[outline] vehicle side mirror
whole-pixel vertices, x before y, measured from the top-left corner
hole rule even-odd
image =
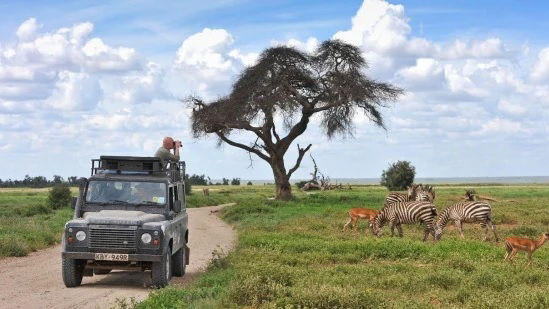
[[[179,200],[178,200],[176,201],[175,201],[174,205],[173,210],[178,213],[181,212],[182,204],[183,203]]]
[[[72,197],[71,200],[71,208],[74,210],[76,206],[77,202],[78,197],[77,199],[77,197]]]

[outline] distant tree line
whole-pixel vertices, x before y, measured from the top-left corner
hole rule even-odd
[[[0,187],[5,188],[18,187],[22,187],[41,188],[54,186],[64,184],[62,185],[76,186],[78,177],[76,176],[69,176],[66,180],[61,176],[55,175],[50,180],[43,176],[33,176],[25,175],[24,179],[20,180],[14,180],[10,179],[4,180],[0,179]]]
[[[212,182],[211,178],[205,175],[198,175],[194,174],[192,175],[186,175],[186,178],[191,185],[240,185],[241,183],[241,179],[239,178],[234,178],[230,179],[226,178],[222,178],[221,182],[218,181],[214,183]],[[250,181],[249,184],[251,184]]]
[[[50,187],[57,185],[77,186],[78,176],[71,176],[66,179],[58,175],[54,175],[51,180],[43,176],[33,176],[25,175],[24,179],[20,180],[9,179],[5,180],[0,179],[0,188],[23,187],[39,188]],[[224,178],[219,182],[213,183],[210,177],[203,175],[195,175],[197,174],[189,175],[187,174],[185,178],[186,184],[195,185],[241,185],[241,178],[231,178],[233,179]],[[250,181],[247,185],[251,185]]]

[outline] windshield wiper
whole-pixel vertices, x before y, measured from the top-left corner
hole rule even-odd
[[[110,200],[106,202],[103,203],[106,204],[130,204],[126,201],[120,200]]]
[[[145,205],[149,206],[150,205],[155,205],[153,206],[160,205],[156,202],[148,201],[143,201],[137,204],[140,205]]]

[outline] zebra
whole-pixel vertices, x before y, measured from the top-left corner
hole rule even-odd
[[[415,198],[415,200],[420,201],[425,201],[434,202],[435,196],[435,191],[433,187],[429,185],[423,186],[421,183],[416,191]]]
[[[408,186],[407,191],[406,193],[394,192],[390,192],[387,196],[385,200],[385,205],[386,205],[398,202],[405,202],[412,201],[416,199],[416,193],[417,189],[422,185],[415,184],[411,184],[413,185]]]
[[[486,241],[488,234],[488,227],[490,227],[494,234],[496,241],[499,241],[495,226],[492,220],[492,211],[491,206],[487,202],[475,201],[461,201],[463,202],[458,202],[442,211],[437,220],[435,227],[435,239],[440,240],[444,228],[451,219],[458,229],[461,238],[464,238],[462,227],[462,223],[469,223],[480,222],[481,227],[485,230],[483,241]]]
[[[427,240],[429,234],[430,232],[434,239],[433,221],[437,214],[435,206],[431,202],[419,201],[413,201],[409,202],[398,202],[390,204],[386,204],[378,213],[374,221],[372,228],[375,235],[380,236],[382,235],[382,228],[384,224],[388,222],[390,224],[391,232],[391,236],[394,236],[394,228],[396,227],[401,238],[403,235],[401,224],[407,224],[419,222],[424,225],[424,236],[423,241]]]

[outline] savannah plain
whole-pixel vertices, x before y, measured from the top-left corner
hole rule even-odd
[[[487,242],[482,241],[483,232],[477,224],[464,224],[465,240],[460,239],[452,224],[446,227],[441,242],[421,241],[423,230],[419,225],[404,225],[404,237],[391,237],[387,225],[381,238],[373,236],[366,223],[359,220],[358,232],[341,230],[347,218],[347,210],[354,207],[381,208],[387,191],[383,186],[354,186],[350,189],[301,193],[294,187],[295,198],[288,202],[272,201],[273,186],[210,186],[210,197],[204,197],[197,185],[188,199],[189,208],[236,202],[217,213],[221,218],[235,227],[237,234],[236,246],[231,252],[216,251],[205,273],[186,285],[172,284],[166,288],[154,291],[142,302],[133,301],[131,294],[115,303],[116,307],[159,308],[457,308],[549,308],[549,248],[543,247],[535,252],[532,266],[526,267],[526,254],[520,253],[513,265],[504,263],[504,241],[495,242],[491,232]],[[10,256],[21,256],[53,245],[60,240],[64,222],[72,216],[72,209],[64,208],[53,211],[44,207],[47,189],[0,189],[0,260]],[[537,238],[549,228],[549,186],[545,184],[525,185],[437,185],[435,203],[439,212],[460,199],[466,189],[475,189],[478,194],[496,199],[492,204],[497,231],[502,239],[512,235]]]

